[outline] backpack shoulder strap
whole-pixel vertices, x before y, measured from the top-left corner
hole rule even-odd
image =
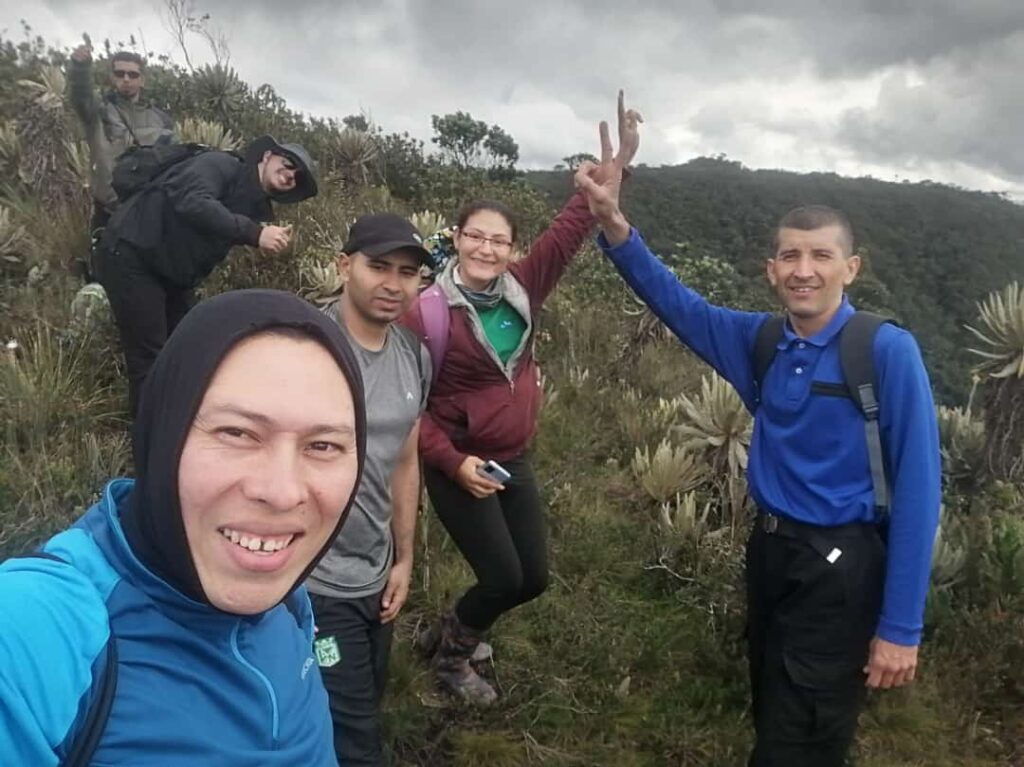
[[[879,415],[881,404],[877,387],[874,359],[874,340],[879,328],[892,320],[876,314],[858,311],[847,322],[840,334],[840,361],[845,383],[851,397],[865,419],[865,432],[875,503],[876,513],[881,520],[888,516],[890,491],[886,474],[879,425]]]
[[[106,658],[101,685],[97,696],[91,706],[82,728],[61,767],[88,767],[92,762],[92,757],[104,732],[116,692],[118,673],[118,658],[116,637],[111,633],[105,648]]]
[[[418,304],[425,336],[424,341],[429,351],[432,362],[432,382],[436,382],[447,350],[451,321],[450,310],[446,295],[440,286],[435,282],[420,294]]]
[[[772,316],[765,321],[758,330],[754,346],[753,361],[755,378],[760,398],[760,393],[766,373],[775,357],[777,350],[777,346],[783,337],[785,317],[781,316]]]
[[[111,630],[105,649],[106,658],[103,667],[103,674],[99,689],[90,707],[81,729],[75,738],[65,758],[61,763],[62,767],[88,767],[105,729],[116,692],[118,673],[118,656],[115,636]],[[19,558],[37,558],[69,564],[66,560],[50,553],[41,550],[23,555]]]
[[[128,119],[117,104],[114,95],[109,95],[107,100],[115,110],[120,118],[122,123],[130,135],[134,145],[141,146],[141,145]]]

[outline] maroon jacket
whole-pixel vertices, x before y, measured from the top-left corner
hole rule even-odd
[[[478,317],[455,285],[452,274],[457,259],[453,258],[437,280],[448,300],[451,317],[448,344],[438,377],[431,389],[426,410],[421,419],[418,448],[425,464],[437,468],[453,479],[461,463],[470,455],[499,462],[522,454],[536,429],[541,400],[540,373],[533,351],[536,321],[543,303],[587,237],[594,221],[583,195],[572,196],[547,230],[534,241],[526,258],[511,265],[498,281],[504,298],[521,314],[527,325],[520,346],[505,366],[487,342]],[[418,302],[402,319],[420,338],[425,336]]]

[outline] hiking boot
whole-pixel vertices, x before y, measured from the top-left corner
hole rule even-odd
[[[441,622],[437,621],[418,633],[415,639],[415,646],[423,658],[432,658],[436,653],[440,644],[441,632]],[[493,660],[493,646],[481,640],[477,645],[469,660],[475,664],[482,663]]]
[[[470,664],[470,660],[481,641],[482,633],[463,625],[455,615],[454,610],[444,613],[441,622],[439,647],[432,661],[441,685],[454,695],[474,705],[486,706],[497,700],[497,693],[487,681],[480,677]]]

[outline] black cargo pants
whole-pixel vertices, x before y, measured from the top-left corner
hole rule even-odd
[[[752,767],[839,767],[843,766],[866,695],[864,667],[879,618],[885,567],[885,546],[876,526],[858,524],[829,529],[801,524],[760,513],[748,542],[746,567],[750,677],[756,742],[748,764]]]

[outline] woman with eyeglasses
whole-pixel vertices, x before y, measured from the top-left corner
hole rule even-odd
[[[424,651],[433,653],[433,663],[443,688],[472,703],[487,706],[498,694],[471,666],[470,660],[488,655],[483,635],[502,614],[541,595],[548,581],[546,533],[543,506],[526,448],[536,429],[541,400],[540,372],[532,351],[540,308],[592,230],[593,220],[584,196],[574,195],[544,232],[531,244],[524,258],[514,259],[518,233],[515,213],[499,201],[477,201],[466,204],[458,214],[453,239],[455,253],[438,276],[432,298],[423,294],[405,321],[427,343],[436,371],[419,436],[427,492],[438,515],[478,580],[419,642]],[[598,180],[618,190],[622,172],[638,148],[640,115],[625,108],[619,92],[619,153],[614,157],[606,123],[601,124],[602,159]]]

